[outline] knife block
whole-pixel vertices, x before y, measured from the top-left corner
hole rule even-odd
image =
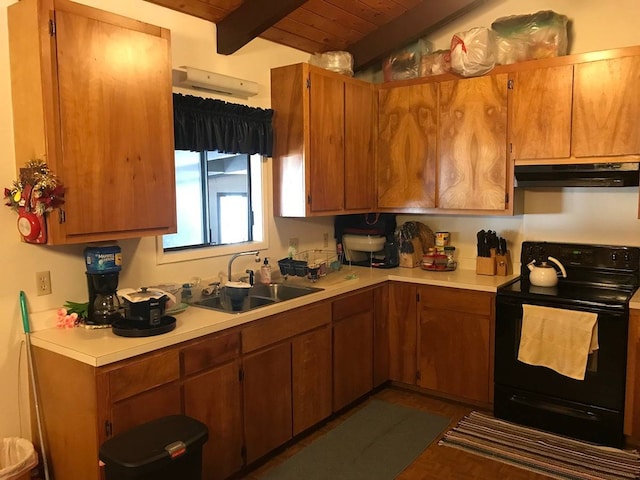
[[[399,267],[414,268],[419,267],[422,260],[422,254],[423,256],[422,247],[420,241],[418,237],[411,239],[412,248],[412,252],[400,252],[399,257]]]
[[[496,275],[496,259],[495,255],[490,257],[476,257],[476,273],[480,275]]]
[[[495,255],[496,271],[496,275],[505,276],[513,273],[513,268],[510,256],[510,252],[508,251],[503,255]]]

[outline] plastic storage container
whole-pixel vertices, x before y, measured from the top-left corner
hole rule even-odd
[[[105,480],[201,480],[202,472],[202,446],[208,439],[208,429],[204,424],[190,417],[182,415],[172,415],[148,422],[113,437],[102,444],[99,453],[99,458],[105,465]]]
[[[31,478],[30,473],[33,468],[35,468],[38,462],[36,453],[32,443],[26,439],[15,437],[1,438],[0,447],[0,480],[27,480]]]

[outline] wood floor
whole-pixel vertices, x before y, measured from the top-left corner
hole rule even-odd
[[[512,480],[547,480],[551,477],[531,472],[448,447],[438,446],[436,440],[409,466],[398,476],[396,480],[424,480],[428,479],[449,480],[499,479]],[[463,416],[475,409],[469,406],[441,400],[415,392],[389,387],[370,397],[415,408],[451,418],[449,428],[453,428]],[[330,421],[319,429],[288,448],[264,464],[242,477],[247,480],[258,480],[271,468],[279,464],[299,451],[318,437],[336,426],[360,408],[365,402],[341,416]]]

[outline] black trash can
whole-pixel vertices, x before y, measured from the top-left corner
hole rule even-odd
[[[208,438],[208,429],[204,424],[192,418],[182,415],[173,415],[154,420],[117,435],[103,443],[99,452],[99,458],[105,465],[105,480],[201,480],[202,472],[202,447]]]

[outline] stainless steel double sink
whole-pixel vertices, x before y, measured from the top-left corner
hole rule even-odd
[[[257,284],[248,289],[248,293],[242,302],[232,302],[226,287],[222,287],[219,294],[209,297],[204,297],[200,300],[193,303],[192,305],[198,307],[233,313],[245,312],[251,310],[275,303],[290,300],[316,292],[325,290],[321,288],[299,285],[294,285],[279,283],[274,283],[270,284]]]

